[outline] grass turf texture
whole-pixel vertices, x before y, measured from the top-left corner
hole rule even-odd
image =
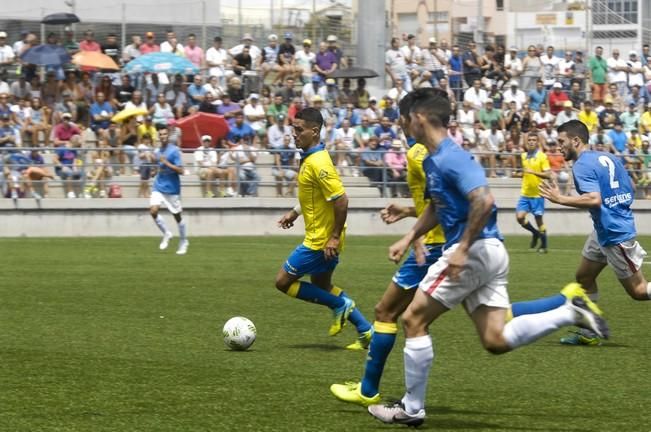
[[[3,239],[0,243],[2,270],[0,282],[0,431],[17,431],[362,431],[394,429],[376,422],[363,409],[336,401],[327,390],[331,383],[360,378],[365,354],[341,349],[356,336],[350,325],[336,339],[326,336],[332,315],[324,308],[288,298],[273,288],[274,276],[298,238],[192,238],[188,256],[175,256],[176,238],[167,252],[158,251],[158,239]],[[461,309],[450,312],[432,327],[437,354],[428,389],[428,419],[423,428],[439,431],[649,431],[651,422],[649,414],[651,337],[648,330],[651,305],[630,301],[607,268],[601,278],[602,304],[610,320],[614,337],[602,347],[561,347],[557,342],[562,333],[553,334],[537,344],[500,357],[483,352],[471,323]],[[551,238],[548,256],[527,251],[528,237],[513,237],[506,242],[511,256],[510,290],[513,301],[553,294],[572,278],[584,239],[579,237]],[[385,259],[391,237],[351,237],[334,279],[352,295],[368,318],[396,268]],[[257,325],[258,339],[249,352],[228,352],[220,339],[223,322],[235,315],[247,316]],[[403,389],[402,350],[404,343],[401,335],[386,367],[382,389],[385,396],[401,396]],[[649,247],[651,239],[641,239]]]

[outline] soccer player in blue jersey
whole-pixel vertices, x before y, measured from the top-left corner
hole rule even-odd
[[[634,200],[635,190],[627,171],[618,158],[609,153],[589,150],[589,129],[581,122],[575,119],[558,126],[558,141],[566,161],[575,161],[572,167],[577,196],[562,195],[555,182],[546,182],[541,185],[541,196],[555,203],[570,207],[588,209],[595,229],[588,237],[584,245],[581,262],[576,272],[576,279],[585,289],[595,302],[598,297],[597,284],[596,280],[601,271],[608,265],[613,269],[619,281],[631,298],[642,301],[651,300],[651,285],[643,275],[641,268],[646,252],[636,240],[636,228],[631,206]],[[576,345],[590,345],[599,344],[599,339],[595,335],[583,331],[561,340],[562,343]]]
[[[323,118],[319,110],[308,107],[297,114],[293,123],[293,131],[296,145],[303,151],[297,180],[299,204],[287,213],[277,223],[283,229],[291,228],[299,215],[303,215],[305,227],[305,237],[303,243],[292,252],[278,272],[275,283],[276,288],[291,297],[326,306],[334,312],[334,321],[328,333],[333,336],[341,332],[348,318],[355,326],[359,334],[358,340],[346,348],[353,349],[365,349],[371,341],[372,326],[355,307],[355,303],[338,287],[332,285],[332,274],[338,263],[340,253],[344,246],[348,199],[344,188],[325,146],[320,141],[320,134],[323,123]],[[299,280],[305,275],[310,275],[310,282]]]
[[[155,157],[158,162],[158,173],[155,178],[150,199],[150,213],[157,226],[161,230],[163,237],[159,247],[162,251],[167,248],[170,240],[173,236],[172,232],[167,228],[165,221],[159,214],[160,206],[164,204],[173,215],[178,225],[180,241],[176,254],[181,255],[186,254],[189,244],[186,234],[187,224],[182,218],[182,207],[180,199],[181,186],[180,177],[183,173],[181,154],[178,147],[169,142],[169,132],[166,126],[161,126],[158,131],[160,143],[160,149],[156,151]]]
[[[420,90],[415,91],[410,116],[410,134],[419,142],[426,146],[430,154],[423,163],[427,179],[427,192],[431,199],[429,207],[405,236],[389,248],[389,259],[398,262],[414,242],[439,223],[443,228],[446,240],[443,254],[436,264],[431,266],[403,315],[403,321],[406,338],[404,357],[406,392],[401,401],[387,405],[370,405],[367,411],[384,423],[395,423],[417,426],[424,421],[427,380],[434,356],[432,341],[428,333],[428,326],[445,312],[462,303],[475,325],[482,344],[490,353],[501,354],[530,343],[562,327],[574,324],[589,328],[604,337],[608,336],[607,324],[593,309],[594,305],[579,296],[559,307],[543,313],[519,316],[506,323],[509,300],[507,285],[509,261],[497,223],[497,210],[483,170],[470,153],[464,150],[447,136],[447,126],[451,112],[449,100]]]

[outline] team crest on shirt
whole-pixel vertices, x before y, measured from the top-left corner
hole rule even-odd
[[[324,179],[328,177],[328,173],[327,170],[323,169],[322,168],[319,172],[318,176],[320,179]]]

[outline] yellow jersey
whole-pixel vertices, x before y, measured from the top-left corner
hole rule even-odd
[[[645,134],[651,132],[651,112],[649,111],[645,111],[640,118],[639,125],[639,129],[640,133]]]
[[[597,115],[593,110],[589,113],[583,110],[578,113],[578,120],[585,124],[591,134],[596,132],[599,125],[599,120]]]
[[[298,187],[298,199],[301,207],[305,225],[305,236],[303,246],[313,250],[322,250],[331,236],[334,226],[335,219],[334,214],[334,200],[345,194],[345,190],[328,152],[322,148],[312,153],[305,154],[300,167],[297,181]],[[344,237],[342,232],[340,249],[343,249]]]
[[[416,143],[407,151],[407,182],[414,204],[417,216],[421,215],[429,205],[429,200],[425,199],[426,176],[423,167],[423,162],[428,154],[427,148],[422,144]],[[430,244],[445,243],[445,237],[441,226],[437,225],[424,236],[425,244]]]
[[[551,169],[547,155],[538,149],[532,157],[526,152],[522,153],[521,157],[522,161],[522,168],[541,173]],[[524,173],[522,178],[521,195],[525,197],[534,198],[540,197],[539,185],[545,180],[533,174]]]

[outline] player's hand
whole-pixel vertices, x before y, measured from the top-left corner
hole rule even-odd
[[[398,264],[408,249],[411,243],[408,237],[404,237],[392,245],[391,245],[389,249],[389,260],[395,263]]]
[[[278,227],[284,229],[288,229],[292,227],[293,227],[295,219],[296,220],[299,214],[294,211],[295,210],[290,210],[278,220]]]
[[[417,265],[421,266],[427,263],[427,257],[429,253],[425,247],[422,236],[413,243],[414,253]]]
[[[340,239],[341,238],[332,236],[328,241],[324,249],[325,260],[329,260],[333,259],[337,257],[339,253]]]
[[[555,203],[559,203],[561,198],[561,193],[554,179],[549,179],[541,183],[539,187],[540,192],[541,196],[547,199],[551,202]]]
[[[457,247],[453,253],[449,257],[447,265],[446,274],[451,280],[456,281],[459,279],[459,276],[466,264],[468,252],[465,248]]]
[[[396,204],[391,203],[387,205],[384,209],[381,210],[380,215],[382,220],[387,224],[391,224],[397,222],[405,217],[405,208]]]
[[[167,162],[167,160],[165,156],[164,155],[160,155],[160,156],[159,160],[161,164],[166,164]]]

